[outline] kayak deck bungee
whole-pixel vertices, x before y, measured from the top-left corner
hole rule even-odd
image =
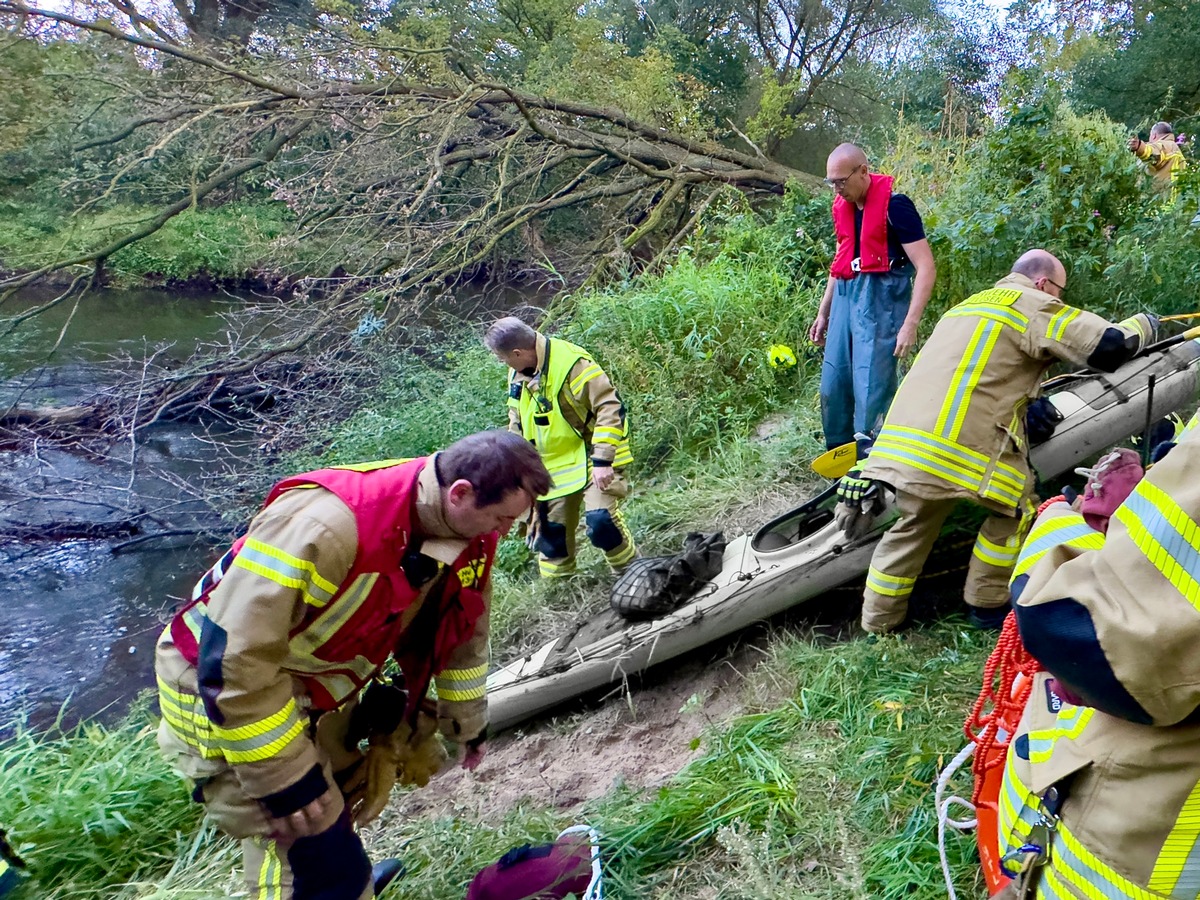
[[[755,534],[735,537],[725,549],[722,571],[685,604],[668,615],[630,623],[606,609],[538,649],[500,668],[488,677],[489,719],[494,730],[511,727],[573,698],[605,686],[728,635],[864,575],[879,537],[896,518],[895,509],[886,509],[865,536],[851,541],[833,523],[836,483],[802,505],[766,523]],[[1057,380],[1064,387],[1048,396],[1064,417],[1050,438],[1030,451],[1032,468],[1043,481],[1061,475],[1112,445],[1142,432],[1148,417],[1157,420],[1194,402],[1200,392],[1200,339],[1192,339],[1151,350],[1110,374],[1091,373]],[[1151,392],[1153,410],[1145,409]]]

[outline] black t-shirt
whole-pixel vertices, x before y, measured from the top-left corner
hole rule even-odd
[[[902,245],[924,239],[926,236],[920,216],[912,200],[904,194],[894,194],[890,196],[887,217],[887,233],[889,258],[892,268],[900,268],[910,263],[904,251]],[[855,257],[860,256],[859,239],[862,225],[863,211],[855,206]]]

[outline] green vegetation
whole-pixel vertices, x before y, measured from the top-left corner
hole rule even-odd
[[[938,770],[961,744],[960,722],[973,694],[989,639],[950,622],[930,627],[903,639],[834,641],[778,634],[770,659],[754,673],[745,693],[779,698],[768,706],[706,731],[703,753],[666,785],[652,793],[623,788],[568,817],[590,821],[603,831],[609,866],[608,896],[636,900],[712,895],[759,900],[797,896],[880,900],[941,897],[930,786]],[[237,850],[231,841],[197,830],[197,807],[158,757],[145,712],[135,712],[126,724],[110,729],[93,725],[72,734],[36,740],[25,734],[0,751],[0,813],[39,879],[37,896],[49,900],[218,898],[233,888]],[[560,811],[517,808],[496,825],[440,817],[388,818],[370,832],[369,848],[376,857],[401,854],[411,869],[403,884],[404,896],[416,900],[459,898],[475,871],[518,843],[547,839],[571,821]],[[952,836],[948,847],[960,889],[978,888],[971,838]]]
[[[301,258],[287,258],[279,239],[294,228],[293,218],[282,203],[259,202],[255,203],[230,203],[214,209],[190,209],[173,218],[160,231],[115,253],[107,261],[106,272],[117,284],[170,283],[200,276],[233,281],[267,269],[304,270]],[[97,244],[111,241],[152,219],[158,210],[148,207],[121,206],[70,213],[57,204],[6,203],[0,200],[0,216],[6,224],[0,231],[0,258],[7,266],[21,270],[33,270],[61,258],[73,256]]]
[[[501,277],[514,266],[564,272],[573,287],[545,313],[544,327],[592,349],[622,391],[633,423],[635,493],[626,510],[645,552],[674,551],[687,529],[741,531],[811,492],[808,461],[817,454],[819,353],[805,339],[833,249],[828,194],[800,184],[803,171],[821,174],[825,153],[840,139],[859,139],[922,211],[939,270],[925,331],[944,309],[999,277],[1022,250],[1041,245],[1061,255],[1070,273],[1069,301],[1107,315],[1191,312],[1200,296],[1200,228],[1187,227],[1200,199],[1200,166],[1187,173],[1173,202],[1151,192],[1124,143],[1127,128],[1165,116],[1189,125],[1200,101],[1187,70],[1197,11],[1163,0],[1029,0],[1015,6],[1032,52],[1015,52],[979,18],[953,19],[928,0],[868,4],[853,22],[809,1],[777,4],[782,44],[752,25],[756,4],[545,0],[521,4],[411,3],[192,0],[174,5],[191,40],[249,74],[235,79],[169,56],[154,70],[95,34],[61,40],[0,18],[0,263],[24,271],[105,246],[182,199],[188,208],[151,236],[97,261],[115,282],[237,279],[259,270],[361,279],[344,295],[315,289],[272,312],[275,330],[339,303],[323,344],[305,349],[337,369],[352,331],[366,378],[336,385],[337,418],[293,410],[294,432],[309,439],[278,468],[421,454],[504,419],[504,371],[479,344],[480,322],[435,329],[395,315],[378,338],[353,323],[396,312],[413,287],[441,291],[463,277]],[[605,832],[612,898],[939,898],[931,782],[962,741],[960,727],[991,641],[961,627],[951,602],[945,619],[875,643],[777,631],[747,684],[748,714],[707,730],[700,755],[657,792],[623,788],[568,815],[596,823]],[[51,900],[206,900],[236,892],[237,846],[200,826],[199,810],[156,752],[152,706],[137,708],[123,725],[15,737],[0,745],[0,818],[37,879],[25,894]],[[386,818],[368,837],[375,856],[398,852],[410,866],[403,895],[438,900],[460,896],[472,873],[518,842],[546,839],[568,822],[566,810],[517,807],[496,823],[428,816]],[[517,652],[603,600],[609,579],[598,553],[583,548],[581,576],[564,585],[537,581],[524,543],[512,537],[500,545],[492,629],[498,659]],[[499,102],[476,106],[465,83],[490,81],[601,110],[536,108],[523,119]],[[674,158],[661,130],[747,152],[734,175],[700,153]],[[980,893],[971,839],[952,835],[949,853],[960,891]],[[317,108],[321,113],[279,155],[244,173],[236,168]],[[373,88],[392,78],[433,91],[420,102]],[[797,367],[771,369],[765,348],[781,342],[797,350]],[[816,71],[793,50],[816,43],[834,50]],[[645,121],[622,131],[613,108]],[[257,27],[270,54],[249,46]]]

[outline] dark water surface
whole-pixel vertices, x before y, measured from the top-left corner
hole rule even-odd
[[[0,630],[0,736],[23,720],[39,728],[51,724],[64,706],[67,723],[93,716],[116,718],[140,690],[153,685],[153,647],[159,631],[217,550],[211,543],[183,535],[121,547],[128,539],[0,540],[0,611],[7,626]],[[249,452],[249,435],[227,428],[216,430],[186,423],[161,423],[140,434],[135,447],[119,441],[100,456],[47,447],[28,449],[0,446],[0,523],[8,527],[52,524],[117,522],[144,511],[154,514],[142,531],[188,530],[215,519],[204,499],[204,480],[218,471],[231,450]],[[0,404],[67,405],[82,400],[98,386],[123,376],[110,360],[114,354],[127,354],[135,360],[123,377],[137,377],[137,361],[157,351],[161,358],[185,359],[200,341],[212,338],[225,328],[221,314],[237,307],[237,301],[226,296],[173,295],[164,291],[110,291],[83,297],[57,351],[48,353],[72,311],[61,305],[33,319],[0,343]],[[0,316],[10,316],[46,301],[51,295],[24,295],[0,308]]]

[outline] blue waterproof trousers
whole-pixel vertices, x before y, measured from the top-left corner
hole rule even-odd
[[[897,388],[897,361],[894,355],[897,334],[908,312],[911,299],[912,269],[907,267],[893,272],[860,274],[851,280],[836,279],[829,317],[820,390],[821,408],[826,446],[830,449],[853,441],[855,433],[877,434]]]

